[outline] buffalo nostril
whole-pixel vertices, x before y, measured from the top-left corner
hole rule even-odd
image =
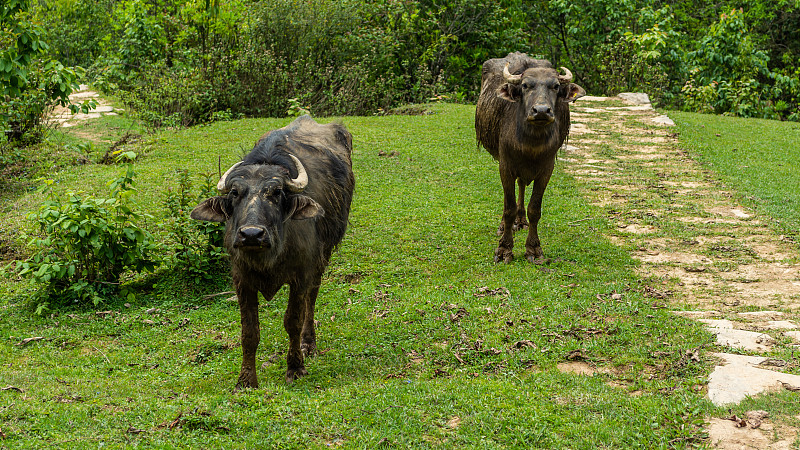
[[[538,105],[534,107],[534,113],[537,115],[548,115],[552,113],[552,111],[550,107],[546,105]]]
[[[265,230],[260,227],[244,227],[239,230],[239,234],[243,239],[248,240],[257,240],[261,238],[265,234]]]

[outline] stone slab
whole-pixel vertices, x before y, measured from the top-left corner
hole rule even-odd
[[[764,333],[755,332],[743,330],[714,328],[712,327],[708,329],[716,335],[716,343],[719,345],[759,352],[765,352],[770,350],[770,346],[774,344],[775,340],[770,336]]]
[[[589,95],[581,97],[577,100],[584,101],[591,101],[600,102],[608,100],[609,97],[593,96],[587,96]]]
[[[788,331],[783,334],[791,338],[795,341],[799,343],[800,343],[800,331]]]
[[[683,311],[672,311],[673,314],[683,317],[694,319],[717,315],[721,314],[717,311],[712,310],[704,311],[693,311],[685,310]]]
[[[710,328],[721,329],[733,329],[733,324],[730,320],[720,319],[697,319],[701,322],[707,324]]]
[[[629,103],[637,105],[641,105],[650,104],[651,102],[647,93],[619,93],[618,97]]]
[[[651,105],[650,104],[646,104],[644,105],[631,106],[619,107],[609,107],[606,109],[611,110],[620,110],[637,111],[641,111],[652,110],[653,109]]]
[[[652,121],[656,123],[661,124],[668,126],[674,126],[675,124],[673,120],[671,119],[666,115],[661,115],[652,119]]]
[[[764,328],[774,330],[793,330],[797,328],[797,324],[791,321],[787,320],[776,321],[772,320],[767,322],[763,326]]]
[[[722,353],[713,353],[711,354],[726,361],[724,365],[716,367],[709,377],[708,386],[708,395],[713,404],[719,406],[737,404],[747,397],[770,391],[783,389],[783,382],[800,387],[800,376],[758,368],[756,366],[768,358]]]
[[[785,313],[778,311],[771,311],[742,312],[737,314],[740,317],[750,320],[774,320],[783,316]]]

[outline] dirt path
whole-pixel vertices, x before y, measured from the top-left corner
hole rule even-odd
[[[649,280],[656,296],[666,297],[678,314],[704,321],[717,337],[717,345],[739,354],[715,353],[719,364],[709,378],[708,396],[716,405],[735,405],[746,396],[800,385],[800,376],[781,372],[798,364],[793,352],[800,349],[800,256],[796,243],[778,234],[769,226],[770,220],[737,204],[736,197],[709,172],[681,149],[669,119],[653,110],[648,103],[637,104],[637,99],[583,97],[572,108],[572,127],[569,143],[562,155],[567,171],[588,185],[586,196],[603,209],[618,227],[610,238],[621,246],[630,247],[634,257],[642,261],[641,274]],[[733,421],[710,417],[708,428],[712,442],[717,448],[789,448],[800,436],[796,428],[766,420],[758,427],[737,427]]]

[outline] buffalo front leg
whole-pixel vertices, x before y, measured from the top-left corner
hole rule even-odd
[[[321,281],[321,276],[314,288],[311,289],[306,299],[305,312],[302,330],[301,347],[301,351],[304,357],[310,357],[315,355],[317,351],[314,319],[316,299],[319,291],[319,284]]]
[[[255,361],[260,338],[260,325],[258,315],[258,300],[257,291],[246,286],[238,285],[237,292],[241,317],[241,339],[243,355],[241,370],[236,387],[237,389],[246,388],[257,388],[258,384]]]
[[[528,218],[530,223],[528,235],[526,242],[526,248],[525,257],[529,262],[533,262],[544,257],[538,233],[538,224],[541,217],[541,212],[543,197],[545,191],[553,170],[553,164],[550,164],[534,181],[531,198],[527,210]]]
[[[286,382],[290,383],[308,374],[304,366],[304,358],[301,348],[301,336],[303,329],[303,325],[305,318],[306,303],[309,292],[300,286],[292,284],[290,287],[290,294],[289,299],[284,317],[284,327],[289,336],[289,349],[287,355],[287,363]]]
[[[517,206],[515,196],[515,178],[501,162],[500,169],[500,175],[504,193],[504,207],[501,226],[502,232],[495,253],[494,260],[496,263],[502,261],[507,264],[513,260],[513,225],[517,212]]]

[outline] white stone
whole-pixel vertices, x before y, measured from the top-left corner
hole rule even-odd
[[[752,216],[739,209],[732,209],[731,211],[736,217],[745,219],[750,217]]]
[[[714,310],[704,311],[690,311],[672,311],[672,313],[679,316],[693,319],[700,318],[708,316],[714,316],[719,314],[719,312]]]
[[[764,352],[770,350],[770,346],[774,344],[775,340],[767,334],[742,330],[730,329],[708,328],[713,333],[717,335],[716,343],[719,345],[759,352]]]
[[[661,115],[652,119],[653,122],[669,126],[674,126],[675,124],[673,120],[671,119],[666,115]]]
[[[800,331],[788,331],[783,334],[791,338],[797,342],[800,343]]]
[[[787,320],[781,321],[768,321],[764,326],[765,328],[775,330],[792,330],[797,328],[797,326],[794,322]]]
[[[651,102],[647,93],[621,93],[617,96],[629,103],[639,105],[650,104]]]
[[[641,111],[652,110],[653,109],[651,105],[649,104],[645,104],[647,105],[630,106],[620,107],[609,107],[606,109],[611,110],[622,110],[637,111]]]
[[[608,97],[590,96],[584,96],[579,98],[580,101],[593,101],[600,102],[608,100]]]
[[[114,108],[111,106],[99,106],[94,109],[93,108],[93,112],[100,113],[106,112],[110,112],[114,111]]]
[[[733,324],[730,320],[720,319],[699,319],[700,322],[707,324],[710,328],[719,329],[733,329]]]
[[[569,145],[565,145],[563,148],[564,150],[569,152],[570,151],[575,151],[579,149],[580,148],[575,146]]]
[[[763,392],[782,388],[782,381],[796,386],[800,385],[800,376],[758,368],[756,366],[768,358],[718,353],[711,354],[725,360],[725,365],[716,367],[709,377],[708,386],[708,397],[715,405],[719,406],[738,403],[748,396],[753,396]]]
[[[738,313],[737,315],[743,318],[750,320],[773,320],[778,317],[783,317],[784,313],[779,311],[775,311],[767,310],[768,311],[745,312]]]
[[[601,109],[585,107],[585,108],[580,109],[584,112],[589,113],[597,113],[606,112],[606,110],[605,109]]]

